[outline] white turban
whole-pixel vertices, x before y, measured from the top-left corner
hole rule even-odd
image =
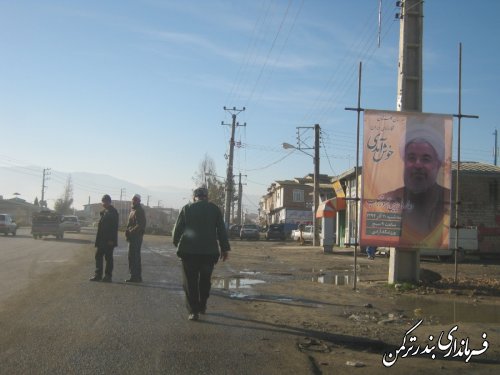
[[[444,161],[445,152],[444,131],[444,122],[441,116],[438,116],[437,119],[442,121],[436,121],[436,117],[419,116],[417,117],[410,117],[407,122],[406,131],[403,135],[400,142],[400,155],[403,160],[405,156],[405,149],[408,144],[415,141],[421,141],[426,142],[433,147],[440,162]],[[431,119],[431,121],[426,121],[427,119]]]

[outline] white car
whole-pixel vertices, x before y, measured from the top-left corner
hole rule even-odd
[[[313,226],[311,225],[305,225],[302,234],[304,241],[312,241],[313,239]],[[300,231],[301,230],[297,229],[293,231],[292,232],[292,238],[295,242],[300,240]]]
[[[76,232],[80,233],[81,227],[78,217],[73,215],[64,215],[61,222],[60,227],[66,232]]]

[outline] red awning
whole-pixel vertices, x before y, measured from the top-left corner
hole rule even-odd
[[[345,198],[336,197],[322,202],[320,203],[316,212],[316,218],[330,217],[334,217],[336,212],[346,209],[346,202]]]

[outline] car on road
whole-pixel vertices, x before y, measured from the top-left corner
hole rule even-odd
[[[17,227],[17,225],[14,220],[10,214],[0,214],[0,233],[2,233],[6,236],[10,233],[14,236],[16,235]]]
[[[242,226],[238,224],[233,224],[235,225],[231,225],[229,228],[228,234],[229,238],[238,238],[240,235],[241,228]]]
[[[81,230],[81,225],[77,216],[71,215],[63,215],[62,220],[60,225],[62,229],[66,232],[78,232],[78,234]]]
[[[302,234],[302,238],[306,241],[312,241],[314,236],[313,231],[313,226],[311,225],[307,225],[303,226]],[[297,229],[293,231],[291,236],[294,241],[299,241],[300,239],[300,229]]]
[[[268,240],[276,239],[281,240],[285,240],[286,236],[284,224],[270,224],[265,234],[265,239]]]
[[[252,224],[245,224],[241,227],[240,234],[240,240],[247,239],[252,239],[259,240],[260,238],[260,229],[258,225]]]

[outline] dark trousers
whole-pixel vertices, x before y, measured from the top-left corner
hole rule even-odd
[[[191,256],[182,259],[183,273],[183,286],[186,297],[186,306],[190,314],[191,313],[197,313],[205,311],[211,288],[211,276],[214,268],[215,262],[212,257],[200,256]]]
[[[113,269],[113,247],[105,246],[98,246],[95,254],[96,268],[95,275],[102,278],[103,272],[103,257],[106,261],[106,266],[104,271],[105,275],[111,277]]]
[[[142,279],[141,256],[141,249],[143,237],[141,236],[134,237],[129,237],[129,246],[128,255],[129,269],[131,278],[136,279]]]

